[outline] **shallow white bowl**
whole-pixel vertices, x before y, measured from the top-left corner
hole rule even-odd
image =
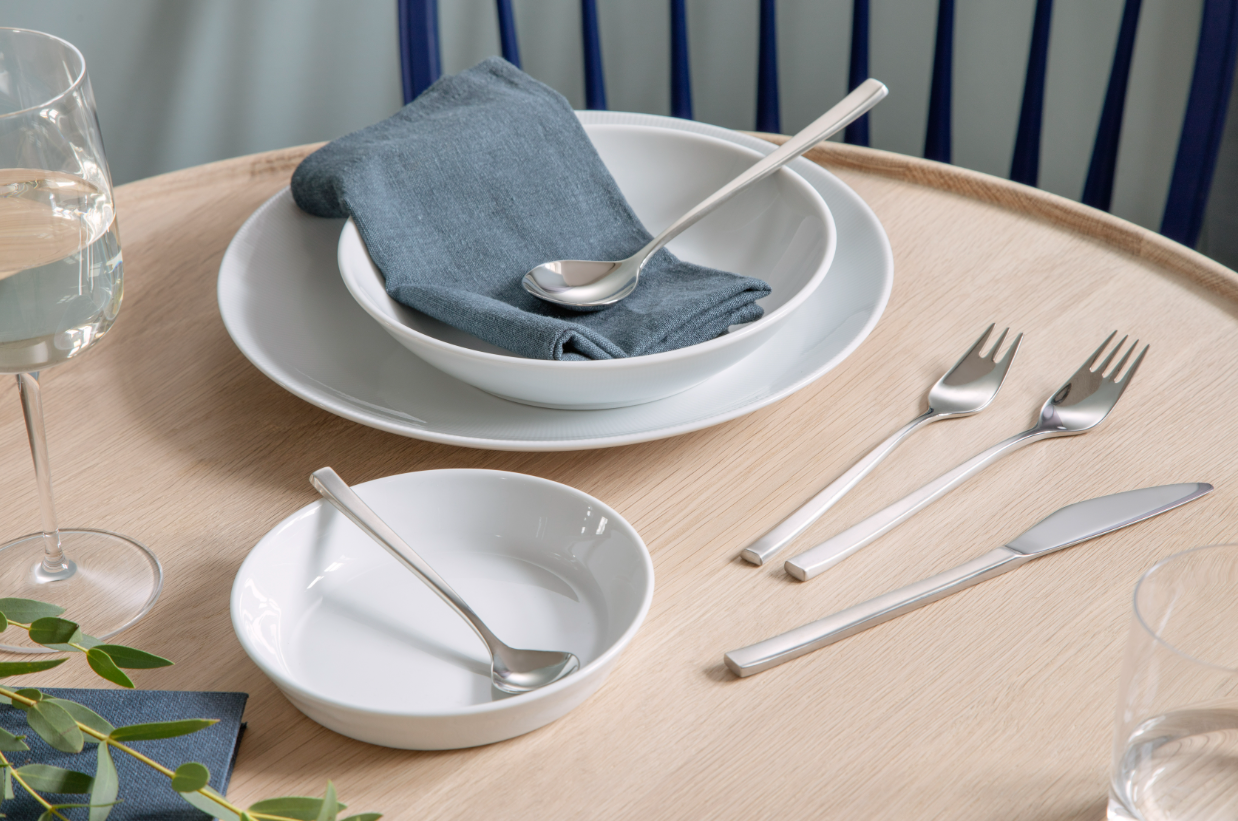
[[[601,685],[646,615],[653,592],[652,563],[644,543],[632,527],[608,506],[571,487],[523,474],[481,470],[435,470],[391,476],[356,486],[356,492],[432,565],[507,644],[522,648],[567,650],[579,656],[583,668],[562,680],[530,693],[509,697],[492,690],[486,648],[463,620],[418,579],[332,507],[321,500],[299,510],[264,536],[240,567],[231,594],[232,624],[245,651],[305,715],[334,731],[370,743],[405,749],[452,749],[492,743],[532,731],[568,713]]]
[[[824,280],[837,244],[833,218],[820,194],[791,168],[785,168],[741,194],[670,243],[670,250],[685,260],[760,278],[771,284],[772,294],[761,301],[766,316],[711,341],[665,353],[609,361],[568,362],[526,359],[489,344],[396,302],[386,294],[383,276],[371,260],[352,220],[344,226],[338,247],[338,262],[344,283],[354,298],[392,337],[434,367],[490,393],[527,404],[553,408],[590,409],[621,407],[649,402],[684,391],[741,360],[767,341]],[[643,125],[585,125],[603,161],[646,228],[655,234],[761,157],[755,150],[701,134]]]

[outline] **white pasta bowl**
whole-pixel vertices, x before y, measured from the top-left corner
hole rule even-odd
[[[392,337],[432,366],[487,392],[522,403],[553,408],[584,409],[620,407],[653,401],[684,391],[732,365],[766,343],[824,280],[834,255],[837,232],[827,204],[801,174],[824,171],[801,158],[741,194],[677,238],[667,247],[682,259],[765,280],[773,291],[760,302],[765,316],[710,341],[664,353],[602,361],[553,361],[522,358],[396,302],[387,295],[383,276],[371,260],[354,222],[345,223],[338,246],[338,263],[342,278],[353,297]],[[749,148],[706,135],[648,125],[586,124],[585,128],[614,179],[647,229],[655,234],[756,161],[762,154]]]
[[[345,736],[388,747],[425,750],[462,748],[492,743],[530,732],[565,715],[599,688],[644,619],[652,599],[653,573],[649,553],[636,531],[611,508],[582,492],[551,481],[515,473],[481,470],[435,470],[392,476],[358,485],[355,491],[437,570],[504,641],[518,648],[568,650],[580,658],[581,670],[539,690],[511,697],[492,689],[488,651],[468,625],[423,583],[325,501],[302,508],[266,534],[242,564],[231,591],[231,616],[239,641],[252,660],[307,717]]]

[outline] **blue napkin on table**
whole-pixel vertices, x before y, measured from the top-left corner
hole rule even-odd
[[[586,314],[547,304],[524,292],[520,278],[537,264],[558,259],[622,259],[651,240],[612,179],[565,98],[500,58],[490,58],[469,70],[439,80],[391,118],[334,141],[305,158],[292,177],[292,193],[301,209],[320,217],[353,217],[393,299],[494,344],[528,358],[574,360],[610,359],[663,352],[710,340],[726,332],[729,326],[754,321],[764,313],[756,301],[770,293],[767,283],[680,260],[664,249],[648,262],[636,291],[620,303]]]
[[[246,693],[48,688],[38,687],[46,696],[73,700],[90,708],[116,726],[194,718],[219,718],[218,724],[185,736],[161,740],[128,742],[137,750],[172,769],[191,760],[204,764],[211,773],[210,786],[225,796],[235,760],[240,734],[244,727],[240,720],[247,697]],[[108,821],[205,821],[211,817],[186,803],[169,787],[169,779],[123,753],[111,752],[120,783],[118,798],[123,802],[113,807]],[[98,747],[89,743],[81,754],[70,754],[55,750],[29,728],[20,709],[0,705],[0,726],[12,733],[24,736],[30,751],[4,753],[17,768],[35,762],[94,775]],[[13,799],[0,804],[7,821],[35,821],[44,810],[15,782]],[[43,795],[54,803],[87,803],[88,795]],[[66,810],[70,818],[85,817],[86,809]]]

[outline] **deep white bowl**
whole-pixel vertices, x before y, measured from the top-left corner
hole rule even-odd
[[[404,749],[451,749],[492,743],[532,731],[560,717],[589,697],[601,684],[647,614],[653,591],[652,563],[644,543],[632,527],[608,506],[571,487],[523,474],[481,470],[435,470],[391,476],[356,486],[356,492],[438,571],[506,643],[521,648],[567,650],[581,658],[581,670],[533,693],[505,697],[490,686],[488,651],[464,621],[418,579],[326,502],[318,501],[293,514],[264,536],[240,567],[230,596],[233,627],[247,654],[306,716],[334,731],[370,743]]]
[[[554,408],[587,409],[621,407],[649,402],[684,391],[744,358],[766,342],[824,280],[837,245],[834,221],[821,195],[791,168],[785,168],[741,194],[673,241],[668,248],[682,259],[762,279],[770,284],[773,292],[760,302],[766,315],[714,340],[665,353],[605,361],[569,362],[527,359],[517,356],[397,303],[386,294],[383,276],[371,260],[351,219],[344,227],[338,247],[338,262],[344,283],[354,298],[392,337],[434,367],[490,393],[527,404]],[[586,130],[607,167],[646,228],[655,234],[761,157],[760,152],[706,135],[644,125],[585,125]]]

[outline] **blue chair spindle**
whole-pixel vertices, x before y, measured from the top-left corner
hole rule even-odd
[[[759,35],[756,131],[775,133],[780,133],[780,117],[779,94],[777,71],[777,55],[775,7],[777,0],[760,0],[759,15]]]
[[[437,14],[437,0],[397,0],[397,8],[404,103],[408,103],[441,76]]]
[[[853,7],[848,85],[848,90],[853,90],[869,76],[869,39],[870,5],[869,0],[853,0]],[[866,114],[845,128],[844,141],[849,144],[865,146],[870,146],[869,115]]]
[[[1036,4],[1020,115],[1010,173],[1010,180],[1032,186],[1037,186],[1040,154],[1044,97],[1052,11],[1052,0],[1037,0]]]
[[[1084,204],[1107,211],[1110,209],[1124,109],[1142,0],[1126,0],[1118,34],[1117,42],[1093,149],[1081,199]]]
[[[946,163],[951,162],[951,123],[952,61],[954,22],[954,0],[939,0],[934,55],[924,153],[925,158]]]
[[[517,67],[521,67],[514,15],[511,0],[496,0],[496,5],[501,51],[503,58]]]
[[[1204,0],[1199,42],[1186,111],[1161,226],[1161,234],[1193,248],[1198,239],[1222,137],[1238,53],[1238,0]]]
[[[685,0],[670,0],[671,60],[671,115],[678,118],[693,119],[691,92],[686,7]]]
[[[606,110],[607,106],[603,70],[596,0],[581,0],[581,10],[585,84],[586,108],[592,110]]]

